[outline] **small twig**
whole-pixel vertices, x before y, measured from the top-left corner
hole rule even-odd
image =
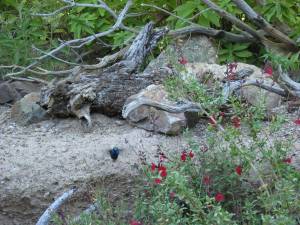
[[[46,84],[48,84],[48,82],[44,80],[38,78],[30,77],[24,78],[20,77],[16,77],[12,76],[9,78],[12,80],[23,81],[32,82],[36,82]]]
[[[95,204],[92,204],[86,209],[81,213],[82,214],[78,216],[73,219],[72,222],[73,223],[79,222],[80,219],[82,215],[89,215],[95,212],[96,211],[100,212],[99,211],[99,204],[97,203],[93,203]]]
[[[69,65],[73,65],[78,66],[79,64],[67,61],[53,55],[50,55],[48,56],[58,61]],[[48,53],[38,48],[33,45],[32,46],[33,49],[38,51],[42,53],[42,54],[46,54]]]
[[[255,38],[247,33],[241,34],[237,34],[229,32],[223,30],[219,30],[211,28],[201,26],[197,25],[198,26],[190,26],[171,31],[169,33],[170,36],[177,36],[186,34],[190,33],[191,34],[202,34],[219,39],[223,39],[222,40],[236,43],[255,42],[256,40]]]
[[[64,193],[51,204],[42,215],[39,219],[36,225],[48,225],[54,213],[56,213],[61,206],[69,199],[73,196],[72,195],[78,190],[76,188],[72,188],[72,189]]]

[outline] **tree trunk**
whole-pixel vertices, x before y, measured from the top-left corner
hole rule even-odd
[[[49,114],[57,116],[66,116],[75,115],[84,122],[89,127],[91,126],[90,111],[92,109],[111,116],[121,113],[123,105],[127,98],[142,89],[153,83],[161,82],[171,71],[167,68],[149,73],[140,73],[138,72],[149,53],[153,50],[157,43],[168,31],[167,29],[153,30],[153,23],[148,23],[137,36],[130,47],[124,55],[122,60],[106,68],[89,70],[81,68],[76,74],[71,75],[67,78],[51,85],[45,88],[41,91],[41,95],[40,104],[47,110]]]

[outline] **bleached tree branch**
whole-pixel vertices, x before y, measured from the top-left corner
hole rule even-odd
[[[241,34],[237,34],[221,30],[217,30],[212,28],[206,28],[208,27],[201,26],[191,21],[194,18],[188,19],[184,18],[177,15],[164,9],[154,5],[141,3],[141,5],[146,7],[150,7],[161,11],[167,14],[185,22],[192,26],[190,26],[175,30],[169,32],[168,35],[173,36],[177,36],[185,34],[193,33],[194,34],[201,34],[216,38],[221,38],[226,41],[237,42],[241,43],[246,42],[253,42],[257,40],[252,36],[247,33]],[[196,14],[198,15],[210,9],[211,8],[208,8],[204,10]]]
[[[296,50],[300,49],[297,46],[296,42],[291,39],[280,31],[275,28],[269,23],[260,15],[255,12],[244,0],[232,0],[236,5],[239,9],[241,9],[252,22],[257,26],[262,29],[270,36],[281,42],[285,43],[286,45],[291,47],[291,48]]]
[[[252,35],[253,37],[259,40],[264,40],[265,38],[264,36],[259,33],[254,29],[233,15],[224,10],[210,0],[202,0],[207,6],[213,10],[222,17],[226,19],[234,24],[240,29],[245,31]]]
[[[76,188],[72,188],[72,189],[64,193],[51,204],[42,215],[39,219],[36,225],[48,225],[54,213],[56,213],[59,208],[69,199],[70,199],[77,190]]]

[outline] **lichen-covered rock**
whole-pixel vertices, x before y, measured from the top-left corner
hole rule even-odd
[[[153,131],[170,135],[175,135],[180,133],[184,127],[195,125],[196,120],[195,119],[197,113],[188,112],[176,113],[171,113],[158,108],[147,105],[139,105],[139,103],[147,101],[148,102],[156,102],[160,104],[165,105],[172,107],[178,106],[178,102],[170,101],[168,98],[167,92],[163,89],[163,86],[159,85],[151,85],[139,92],[139,93],[128,98],[124,105],[124,109],[131,108],[133,109],[125,114],[123,110],[123,117],[131,124],[149,131]],[[132,107],[129,105],[138,105],[138,107]]]
[[[7,82],[5,82],[0,84],[0,104],[8,103],[13,102],[21,98],[20,94],[16,91],[14,87],[13,87]]]
[[[5,81],[7,82],[0,83],[0,104],[11,103],[13,103],[20,99],[24,96],[32,92],[37,92],[41,90],[42,84],[33,82],[21,81]]]
[[[247,86],[241,88],[239,92],[241,96],[245,98],[246,101],[253,105],[257,106],[261,106],[262,102],[264,104],[268,112],[269,112],[274,108],[279,106],[282,100],[281,96],[272,92],[263,89],[255,86]],[[205,63],[189,63],[185,66],[186,70],[186,76],[193,76],[202,82],[207,74],[211,75],[213,79],[221,81],[225,79],[226,73],[226,65],[211,64]],[[242,70],[249,70],[253,71],[250,76],[246,77],[245,80],[252,80],[261,82],[266,85],[275,87],[279,88],[280,86],[274,82],[272,78],[266,74],[259,68],[253,65],[242,63],[237,63],[237,67],[235,71],[238,72]]]
[[[29,94],[28,94],[18,101],[13,105],[11,111],[11,115],[12,119],[16,121],[18,124],[22,125],[26,125],[44,120],[46,116],[46,112],[41,106],[37,104],[40,98],[39,93],[34,92]]]
[[[216,63],[217,56],[217,52],[215,47],[209,38],[205,36],[199,35],[188,37],[185,39],[179,39],[173,43],[168,46],[157,58],[151,61],[145,70],[145,72],[149,72],[154,70],[168,65],[169,64],[173,65],[176,63],[178,64],[180,59],[184,58],[188,63],[202,62],[207,63]]]

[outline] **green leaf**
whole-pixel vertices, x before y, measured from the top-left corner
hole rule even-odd
[[[246,49],[249,47],[249,44],[236,44],[234,45],[233,46],[233,51],[238,51]]]
[[[252,56],[253,55],[252,52],[245,50],[247,51],[234,52],[234,56],[235,55],[241,58],[248,58]]]

